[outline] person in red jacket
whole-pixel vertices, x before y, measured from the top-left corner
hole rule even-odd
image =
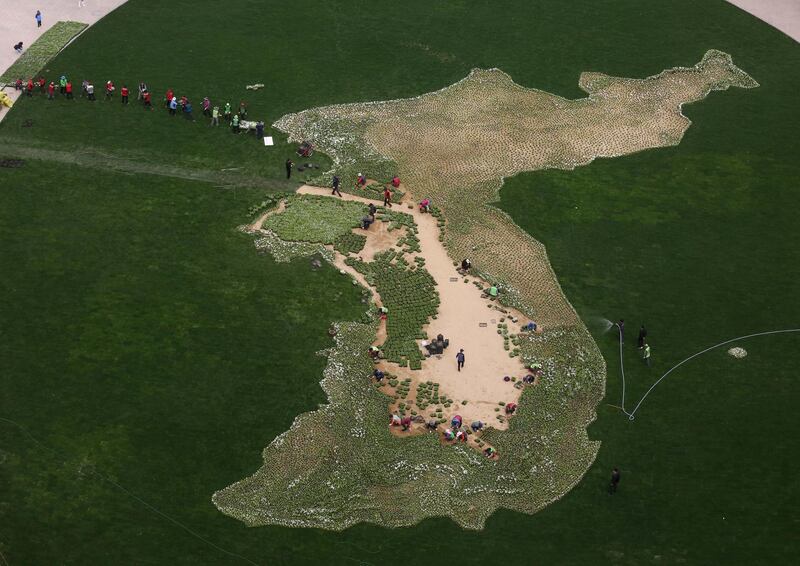
[[[145,107],[148,108],[152,110],[151,101],[151,95],[149,91],[145,91],[142,95]]]
[[[72,85],[71,81],[67,81],[65,88],[66,96],[67,99],[71,99],[73,98],[72,89]]]
[[[129,91],[126,85],[123,85],[121,89],[121,97],[122,103],[127,105],[128,103],[128,99]]]
[[[400,180],[398,176],[396,175],[392,177],[391,183],[394,188],[399,188],[400,184]]]
[[[392,195],[391,191],[387,185],[384,190],[384,206],[392,207],[391,201],[392,199]]]
[[[115,87],[112,81],[108,80],[106,84],[106,98],[107,100],[113,97],[113,94],[115,90]]]
[[[168,108],[171,101],[174,96],[174,92],[172,89],[168,89],[166,93],[165,104],[166,108],[167,106]]]
[[[32,96],[32,92],[34,87],[33,79],[29,79],[26,86],[26,93],[28,97]]]
[[[47,89],[48,93],[48,99],[52,100],[54,97],[55,87],[55,83],[51,81],[49,84]]]
[[[38,83],[40,93],[44,94],[46,89],[46,83],[45,78],[40,76]]]

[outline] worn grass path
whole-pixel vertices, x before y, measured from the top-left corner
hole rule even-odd
[[[127,159],[104,153],[95,148],[85,147],[70,151],[66,151],[15,144],[6,146],[2,151],[2,157],[42,160],[112,172],[154,175],[209,183],[229,187],[249,187],[280,191],[296,188],[300,183],[267,178],[228,171],[216,171],[205,169],[199,169]]]

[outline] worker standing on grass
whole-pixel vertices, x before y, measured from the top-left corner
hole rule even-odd
[[[618,485],[620,481],[620,471],[616,467],[612,469],[611,478],[609,488],[609,495],[613,495],[617,491]]]
[[[147,110],[148,109],[152,110],[151,98],[151,94],[149,91],[145,91],[142,96],[143,96],[144,106]]]
[[[648,368],[650,367],[651,363],[650,358],[651,360],[651,351],[650,346],[649,344],[645,342],[644,345],[643,354],[643,358]]]
[[[123,104],[127,105],[128,103],[129,91],[126,85],[123,85],[121,91],[121,98],[122,104]]]
[[[32,97],[32,94],[34,86],[33,80],[34,79],[30,78],[27,83],[26,88],[26,94],[28,97]]]
[[[94,91],[94,87],[93,84],[89,83],[86,85],[87,99],[91,101],[95,101],[96,100]]]
[[[338,194],[338,196],[342,197],[342,195],[339,189],[340,183],[340,178],[336,175],[334,175],[332,181],[332,187],[333,189],[331,194],[334,195]]]
[[[643,349],[646,339],[647,335],[647,331],[644,325],[645,324],[642,324],[638,335],[638,347],[639,349]]]
[[[62,75],[59,79],[59,82],[60,94],[64,95],[66,91],[66,87],[67,81],[66,76]]]
[[[209,98],[205,96],[202,102],[202,107],[204,116],[209,117],[211,112],[210,107],[211,109],[211,102]]]
[[[460,373],[461,370],[464,366],[465,361],[465,357],[464,350],[462,349],[457,353],[456,357],[457,363],[457,369]]]
[[[73,97],[73,89],[71,81],[67,81],[65,86],[66,96],[67,99],[72,99]]]
[[[231,106],[229,102],[225,104],[225,106],[223,116],[226,121],[229,121],[231,117]]]
[[[115,92],[115,87],[112,81],[108,80],[106,84],[105,91],[106,89],[106,100],[110,100],[113,96],[114,90]]]
[[[53,100],[54,98],[55,86],[54,82],[51,81],[48,86],[48,98],[49,100]]]
[[[240,115],[236,114],[232,117],[231,125],[232,127],[232,131],[235,133],[239,133],[240,126],[239,125],[239,116]]]
[[[46,82],[44,78],[40,76],[40,77],[37,84],[38,84],[40,93],[44,95],[46,87]]]
[[[219,116],[220,112],[218,106],[214,106],[212,111],[211,118],[211,126],[218,126],[219,124]]]
[[[286,171],[287,179],[291,179],[292,170],[294,166],[294,164],[291,159],[287,159],[285,166],[286,167]]]

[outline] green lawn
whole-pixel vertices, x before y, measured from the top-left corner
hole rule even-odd
[[[763,337],[742,344],[751,354],[739,362],[720,349],[694,361],[662,382],[631,423],[615,407],[621,394],[614,335],[600,333],[596,318],[626,318],[630,344],[640,321],[648,323],[654,363],[650,371],[628,350],[628,407],[672,364],[707,346],[740,334],[800,325],[798,229],[800,194],[798,44],[724,2],[560,1],[316,1],[300,6],[279,2],[180,0],[169,5],[133,0],[84,34],[49,65],[48,77],[67,72],[78,85],[82,79],[149,82],[159,97],[168,86],[191,95],[197,112],[201,98],[248,100],[251,116],[273,121],[284,113],[322,104],[411,96],[447,86],[475,67],[500,67],[520,84],[578,98],[577,76],[587,69],[636,78],[696,62],[709,47],[727,52],[761,87],[717,93],[684,110],[694,122],[680,146],[592,164],[576,171],[528,173],[507,181],[501,204],[521,226],[546,244],[563,289],[594,334],[609,364],[608,394],[590,434],[604,442],[597,461],[578,488],[534,517],[499,511],[481,532],[464,532],[447,520],[429,520],[408,530],[359,525],[341,533],[271,527],[248,529],[214,509],[210,494],[256,470],[262,449],[298,415],[325,400],[319,387],[328,323],[361,314],[360,292],[332,269],[312,270],[307,260],[281,265],[255,252],[251,239],[235,230],[265,191],[221,189],[209,184],[31,161],[20,169],[0,169],[0,391],[0,417],[22,424],[42,445],[0,420],[0,551],[9,564],[157,564],[242,563],[208,542],[262,564],[419,562],[431,558],[478,565],[500,559],[513,564],[789,563],[797,553],[796,513],[800,500],[795,409],[800,399],[796,378],[798,336]],[[49,149],[93,149],[144,163],[218,169],[233,167],[279,181],[292,145],[265,149],[253,139],[132,106],[106,102],[21,100],[0,126],[0,154],[21,145]],[[621,490],[613,499],[603,492],[612,465],[623,470]],[[196,536],[144,505],[136,496],[178,521]],[[91,475],[94,467],[129,493]],[[267,85],[255,94],[243,87],[256,81]]]

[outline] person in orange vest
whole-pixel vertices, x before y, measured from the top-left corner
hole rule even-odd
[[[65,86],[66,97],[67,99],[71,99],[73,98],[72,89],[72,85],[71,81],[67,81],[66,85]]]
[[[26,92],[27,96],[31,97],[34,86],[33,80],[32,78],[28,80],[26,87]]]
[[[113,94],[115,90],[114,84],[109,79],[106,84],[106,98],[107,100],[113,97]]]
[[[55,87],[55,83],[51,81],[49,84],[48,89],[48,99],[52,100],[54,97]]]
[[[123,85],[121,89],[121,97],[122,103],[127,105],[128,103],[128,99],[129,91],[126,85]]]

